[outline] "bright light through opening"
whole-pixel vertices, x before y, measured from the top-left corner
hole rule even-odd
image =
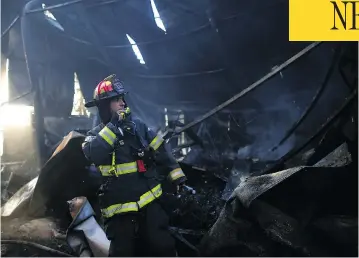
[[[155,4],[154,0],[149,0],[151,1],[151,5],[155,21],[157,26],[165,32],[166,32],[166,29],[162,20]]]
[[[31,115],[33,112],[33,107],[31,106],[19,105],[4,105],[0,110],[0,127],[2,128],[9,127],[30,126],[31,122]]]
[[[45,10],[44,13],[47,17],[51,19],[56,21],[56,19],[52,13],[48,10]],[[46,7],[46,6],[43,2],[42,4],[42,8],[45,9]]]
[[[90,113],[89,112],[84,106],[85,102],[81,89],[79,81],[76,73],[74,73],[74,92],[73,107],[71,115],[85,115],[89,117]]]
[[[145,62],[141,53],[135,41],[127,34],[126,35],[129,41],[132,46],[132,48],[137,58],[141,64],[145,64]]]
[[[8,87],[8,77],[9,63],[9,59],[6,59],[5,72],[4,74],[0,74],[3,76],[1,76],[0,93],[0,104],[8,101],[9,96]]]
[[[0,107],[0,131],[6,127],[13,126],[29,126],[31,123],[31,115],[33,111],[33,106],[17,105],[5,104]],[[9,61],[7,58],[6,62],[5,75],[1,78],[0,93],[0,103],[6,103],[9,99],[9,82],[8,77],[9,65]]]
[[[49,22],[54,26],[63,31],[64,31],[64,29],[61,25],[57,20],[53,14],[48,10],[46,10],[45,9],[44,14],[48,19]],[[43,9],[47,7],[46,6],[43,2],[42,4],[42,7]]]

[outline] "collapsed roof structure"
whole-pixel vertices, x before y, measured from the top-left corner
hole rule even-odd
[[[2,1],[2,61],[9,59],[10,101],[35,106],[37,144],[43,164],[49,159],[39,175],[7,203],[1,215],[12,218],[24,213],[33,218],[48,216],[59,218],[66,225],[66,200],[81,195],[90,195],[91,183],[78,187],[86,175],[86,163],[82,160],[79,144],[82,136],[73,131],[62,141],[63,136],[76,128],[80,133],[90,129],[95,112],[91,110],[91,118],[70,116],[73,105],[74,78],[76,73],[85,100],[91,99],[93,89],[99,80],[112,73],[117,73],[129,91],[129,104],[134,113],[155,129],[169,125],[177,131],[185,124],[185,141],[171,140],[172,146],[190,175],[190,182],[200,190],[198,196],[185,198],[181,210],[192,210],[188,214],[181,212],[173,217],[176,226],[197,231],[191,235],[193,244],[203,240],[199,247],[204,255],[329,255],[333,250],[323,249],[322,243],[299,241],[309,234],[313,240],[319,233],[308,225],[320,225],[320,231],[325,223],[347,223],[345,229],[339,226],[331,232],[350,232],[348,240],[338,244],[338,239],[331,239],[338,254],[352,255],[357,252],[353,239],[358,202],[352,195],[357,191],[357,94],[357,45],[352,43],[296,43],[288,42],[288,1],[277,0],[264,3],[258,1],[212,0],[181,1],[161,0],[115,0],[81,1],[33,0],[29,1]],[[338,201],[348,197],[350,209],[345,210],[339,205],[332,211],[328,207],[333,189],[339,189]],[[66,195],[60,189],[75,170],[79,179],[74,179]],[[59,162],[65,157],[76,163],[76,168],[62,167]],[[186,223],[199,214],[208,214],[205,219],[196,220],[196,225]],[[298,201],[297,209],[287,204],[294,201],[283,197],[288,195]],[[224,243],[228,236],[223,233],[232,227],[230,243]],[[199,232],[206,231],[215,224],[204,240]],[[317,163],[336,149],[325,163]],[[61,140],[60,152],[52,153]],[[316,210],[311,208],[322,202],[323,206]],[[238,218],[238,209],[247,215]],[[237,229],[247,233],[238,237]],[[185,248],[182,254],[194,255]],[[308,226],[310,233],[300,234]],[[349,156],[348,162],[337,161]],[[275,249],[278,244],[289,248]],[[57,189],[51,183],[56,177]],[[61,201],[60,205],[53,205],[54,201]],[[296,233],[285,235],[285,230]],[[322,180],[330,183],[320,186]],[[283,228],[279,222],[290,226]],[[212,205],[204,205],[212,199]]]

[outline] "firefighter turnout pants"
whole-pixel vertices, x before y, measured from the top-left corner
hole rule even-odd
[[[108,238],[111,242],[109,252],[109,257],[140,256],[176,256],[175,246],[175,242],[168,230],[169,220],[168,216],[156,200],[148,205],[142,210],[140,212],[124,214],[117,214],[105,222],[106,233]]]

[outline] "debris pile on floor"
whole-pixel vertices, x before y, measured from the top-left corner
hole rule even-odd
[[[230,156],[222,158],[223,164],[205,163],[193,165],[185,159],[180,164],[188,178],[187,185],[196,189],[175,195],[172,186],[164,181],[163,186],[163,205],[170,215],[171,224],[170,231],[175,238],[179,256],[298,256],[357,256],[358,181],[357,160],[357,134],[353,133],[345,134],[345,120],[324,132],[325,136],[318,142],[312,141],[305,144],[307,148],[291,151],[278,161],[265,162],[251,157]],[[88,172],[90,165],[84,156],[81,147],[85,135],[72,130],[59,144],[38,175],[18,190],[1,208],[2,222],[2,251],[2,256],[59,256],[80,255],[70,248],[65,238],[66,231],[71,229],[74,218],[69,212],[68,201],[81,196],[86,197],[99,227],[103,226],[97,201],[96,192],[100,184],[99,177],[94,177]]]
[[[240,184],[235,190],[230,201],[227,202],[214,226],[209,230],[209,234],[203,239],[200,248],[202,255],[219,256],[338,256],[357,256],[357,220],[358,216],[357,211],[358,198],[357,193],[357,172],[351,161],[351,156],[345,143],[313,166],[300,166],[265,175],[251,177]]]

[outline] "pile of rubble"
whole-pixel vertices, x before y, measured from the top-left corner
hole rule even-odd
[[[179,256],[207,255],[212,256],[287,256],[357,255],[357,168],[347,143],[343,143],[313,165],[298,166],[273,173],[256,176],[250,176],[244,165],[248,160],[236,165],[223,179],[218,176],[219,171],[199,169],[183,163],[182,167],[188,176],[188,184],[196,189],[196,194],[185,194],[180,197],[174,195],[170,185],[164,184],[164,204],[171,217],[171,231],[176,239]],[[19,189],[2,207],[2,240],[2,252],[2,256],[63,256],[78,255],[67,245],[66,232],[72,221],[68,208],[67,201],[79,196],[86,196],[99,218],[99,211],[95,195],[97,186],[87,172],[87,160],[82,156],[81,145],[84,136],[72,131],[59,145],[38,176]],[[302,154],[302,157],[314,155],[315,150]],[[234,191],[229,190],[231,194],[225,193],[237,183]]]

